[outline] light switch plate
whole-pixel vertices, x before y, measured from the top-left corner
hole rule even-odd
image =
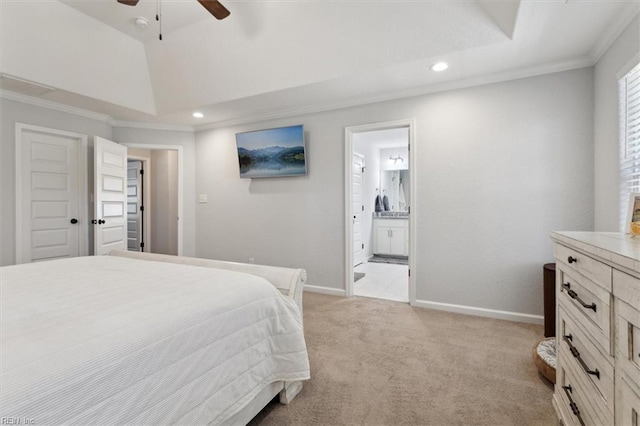
[[[199,203],[207,203],[208,201],[208,199],[207,194],[200,194],[198,198]]]

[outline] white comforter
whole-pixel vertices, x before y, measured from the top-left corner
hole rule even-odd
[[[108,256],[78,258],[0,268],[1,296],[1,418],[18,418],[23,424],[188,424],[219,423],[234,414],[266,384],[281,380],[291,381],[309,379],[309,366],[299,310],[293,301],[282,296],[277,289],[262,278],[237,272]]]

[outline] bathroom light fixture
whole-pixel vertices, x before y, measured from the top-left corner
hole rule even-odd
[[[199,112],[195,112],[191,115],[193,115],[193,117],[198,118],[202,118],[204,117],[203,113]]]
[[[440,62],[433,65],[432,65],[430,69],[433,71],[438,72],[446,70],[448,68],[448,64],[444,62]]]
[[[397,161],[399,160],[403,162],[404,162],[404,159],[400,156],[395,156],[397,157],[391,156],[390,155],[389,160],[393,160],[395,165],[396,163],[397,165]]]

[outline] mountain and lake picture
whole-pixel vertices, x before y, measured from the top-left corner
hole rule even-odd
[[[306,164],[303,125],[291,126],[236,134],[236,139],[241,178],[276,177],[306,175]]]

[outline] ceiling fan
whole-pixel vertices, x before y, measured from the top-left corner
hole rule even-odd
[[[216,0],[197,0],[203,7],[213,15],[216,19],[221,20],[225,18],[230,14],[229,10],[218,1]],[[117,0],[119,3],[131,6],[135,6],[140,0]]]

